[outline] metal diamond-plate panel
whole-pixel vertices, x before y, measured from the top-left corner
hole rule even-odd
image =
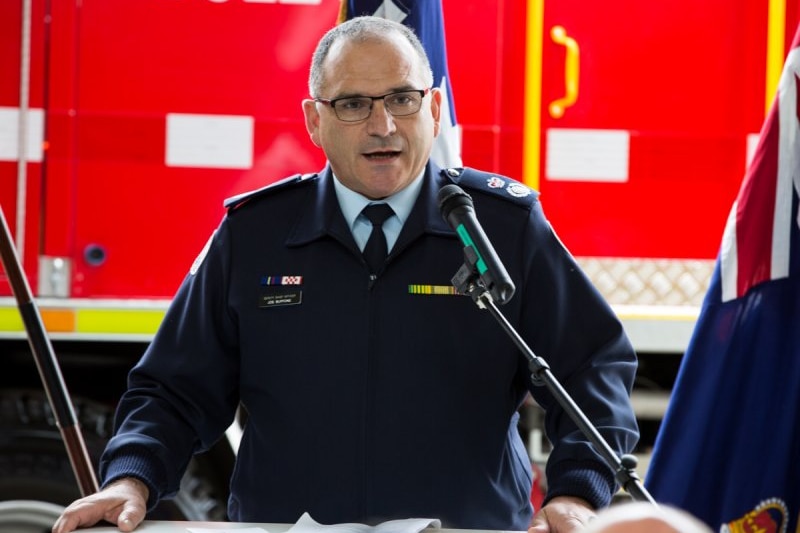
[[[586,273],[611,305],[639,305],[700,306],[705,295],[715,264],[714,260],[632,259],[582,257],[577,260]]]

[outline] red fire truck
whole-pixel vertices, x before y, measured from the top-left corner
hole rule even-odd
[[[90,453],[97,455],[107,438],[114,404],[124,386],[126,373],[157,329],[169,300],[223,213],[223,199],[294,173],[316,171],[324,165],[323,154],[309,142],[299,103],[307,94],[308,59],[318,38],[337,18],[341,0],[3,0],[0,9],[0,203],[75,404]],[[672,0],[668,2],[559,0],[442,0],[450,75],[464,164],[519,178],[541,191],[544,208],[559,234],[622,318],[641,357],[637,404],[646,434],[648,419],[657,420],[710,276],[724,224],[776,84],[800,10],[797,0]],[[61,505],[77,496],[77,488],[40,384],[8,280],[0,270],[0,493],[29,524],[46,524]],[[193,463],[178,501],[160,512],[166,517],[223,518],[226,487],[235,447],[226,440]],[[651,391],[663,391],[653,404]]]

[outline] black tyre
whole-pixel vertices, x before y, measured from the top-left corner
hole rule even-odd
[[[0,391],[0,533],[9,532],[48,531],[61,509],[80,496],[80,491],[61,437],[45,395],[39,391],[21,390]],[[233,455],[219,451],[193,459],[181,483],[181,489],[175,499],[163,502],[148,515],[147,519],[217,521],[226,520],[227,478]],[[76,414],[87,449],[96,469],[99,458],[112,430],[113,411],[112,407],[76,398],[74,405]],[[214,464],[217,459],[224,464]]]

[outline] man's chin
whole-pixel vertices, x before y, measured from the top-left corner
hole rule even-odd
[[[366,178],[362,182],[365,188],[371,194],[366,194],[369,198],[376,199],[384,198],[393,194],[405,187],[410,181],[405,174],[402,174],[395,169],[385,169],[383,171],[372,169],[372,171],[365,174]]]

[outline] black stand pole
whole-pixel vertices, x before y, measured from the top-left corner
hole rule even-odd
[[[3,232],[0,236],[0,257],[18,305],[19,310],[27,331],[29,344],[33,353],[36,364],[58,426],[65,444],[69,459],[80,487],[82,497],[97,492],[98,487],[92,464],[76,419],[73,407],[55,355],[46,333],[38,309],[33,301],[30,288],[23,273],[3,211],[0,206],[0,216]]]
[[[471,248],[467,247],[465,251],[466,263],[461,267],[452,280],[454,286],[458,291],[471,297],[480,309],[488,309],[508,335],[527,358],[533,384],[538,386],[545,385],[570,417],[603,457],[614,471],[617,482],[637,501],[645,501],[657,505],[654,499],[646,490],[636,472],[637,460],[635,456],[626,454],[620,459],[614,451],[561,385],[552,373],[546,361],[535,354],[498,309],[490,293],[483,285],[475,270]]]

